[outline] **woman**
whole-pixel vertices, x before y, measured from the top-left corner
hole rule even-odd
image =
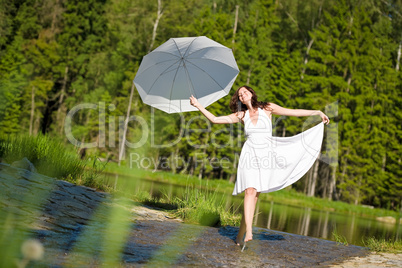
[[[273,103],[259,102],[255,92],[251,87],[241,86],[232,97],[230,105],[233,114],[217,117],[201,106],[195,97],[190,96],[190,104],[197,108],[211,123],[220,124],[243,122],[247,139],[243,146],[239,160],[236,183],[233,196],[245,191],[244,200],[244,211],[236,241],[241,247],[243,252],[246,242],[252,241],[252,224],[256,203],[261,192],[270,192],[282,189],[300,179],[310,168],[318,156],[322,142],[323,130],[323,123],[329,124],[329,118],[322,112],[317,110],[287,109]],[[272,137],[272,114],[287,116],[308,116],[317,115],[321,117],[322,123],[298,135],[291,137]]]

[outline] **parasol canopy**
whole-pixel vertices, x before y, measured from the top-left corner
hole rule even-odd
[[[171,113],[194,111],[198,109],[190,105],[189,99],[191,95],[197,98],[200,104],[206,107],[221,98],[228,94],[239,72],[232,50],[204,36],[196,37],[172,38],[145,56],[142,61],[134,80],[135,85],[143,102],[151,106],[166,112]]]

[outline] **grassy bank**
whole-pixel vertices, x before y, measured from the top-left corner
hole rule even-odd
[[[80,160],[76,148],[66,146],[60,142],[42,135],[33,137],[28,136],[18,137],[0,137],[0,160],[10,164],[25,157],[33,163],[39,173],[52,177],[69,181],[76,184],[92,187],[109,192],[116,191],[112,185],[101,180],[105,175],[100,176],[101,172],[125,175],[134,178],[163,182],[186,187],[186,192],[182,198],[165,196],[161,198],[155,199],[147,194],[135,191],[136,185],[128,180],[117,190],[126,196],[141,202],[164,208],[174,209],[177,216],[182,218],[189,222],[196,222],[207,225],[225,224],[234,225],[239,222],[239,215],[233,212],[240,210],[225,207],[222,196],[220,200],[217,193],[232,193],[233,184],[225,180],[200,180],[194,176],[157,171],[153,172],[149,170],[133,169],[113,163],[104,164],[99,162],[95,156],[88,160]],[[398,218],[398,212],[382,209],[375,209],[312,197],[308,197],[291,189],[286,189],[278,192],[259,196],[263,200],[272,201],[283,204],[304,207],[308,207],[325,211],[354,214],[361,216],[376,217],[390,216]],[[207,218],[211,219],[209,224]]]
[[[0,137],[0,161],[9,164],[19,161],[18,166],[25,168],[26,162],[22,162],[21,160],[25,158],[32,163],[38,173],[51,177],[68,181],[79,185],[83,185],[96,188],[102,190],[107,190],[107,186],[102,184],[97,178],[103,169],[104,164],[99,162],[96,158],[91,160],[80,160],[76,147],[64,145],[61,141],[54,140],[44,135],[31,136],[25,135],[23,136],[6,136]]]
[[[129,176],[135,178],[162,182],[189,187],[193,191],[203,190],[204,194],[212,190],[230,194],[233,188],[233,184],[225,180],[200,180],[194,176],[157,171],[153,172],[149,170],[137,169],[132,169],[112,163],[105,164],[98,161],[95,156],[88,160],[81,160],[78,155],[76,148],[66,146],[60,142],[43,135],[39,135],[34,137],[27,136],[17,137],[0,137],[0,160],[10,164],[25,157],[33,164],[39,173],[52,177],[69,181],[76,184],[92,187],[105,191],[112,192],[112,185],[105,184],[99,177],[101,171],[105,172]],[[308,207],[325,211],[354,214],[361,216],[376,217],[380,217],[391,216],[395,218],[399,217],[398,212],[383,209],[371,208],[313,197],[308,197],[291,189],[284,189],[284,190],[260,196],[262,200],[272,201],[283,204],[304,207]],[[191,197],[186,197],[187,205],[191,205]],[[180,206],[176,204],[177,206],[182,208],[186,202],[182,202]],[[135,187],[129,185],[125,188]]]
[[[378,252],[400,253],[402,253],[402,241],[393,241],[382,239],[377,239],[373,237],[369,237],[371,238],[364,239],[363,242],[365,246],[366,247],[373,251]]]
[[[223,200],[219,200],[217,195],[207,191],[192,187],[188,187],[185,194],[182,198],[155,198],[144,192],[135,192],[136,184],[128,184],[117,190],[104,183],[99,175],[104,164],[94,158],[87,160],[81,160],[75,148],[67,147],[61,142],[54,141],[46,136],[39,135],[35,137],[0,137],[0,161],[20,168],[27,169],[57,179],[66,180],[76,184],[97,188],[111,193],[106,201],[101,203],[94,211],[91,219],[79,233],[78,238],[69,252],[70,256],[79,256],[81,260],[86,260],[87,246],[100,241],[112,241],[100,247],[98,251],[88,255],[92,256],[99,254],[105,267],[120,267],[120,258],[126,244],[126,238],[130,233],[135,220],[130,208],[136,203],[130,200],[136,200],[153,206],[164,207],[172,213],[188,222],[211,226],[231,224],[235,225],[239,220],[239,216],[223,208]],[[0,195],[0,267],[26,267],[31,262],[40,261],[44,256],[46,250],[32,228],[33,217],[40,215],[49,194],[53,191],[52,184],[47,182],[42,186],[40,176],[34,176],[39,178],[35,181],[31,181],[34,187],[29,182],[21,189],[27,189],[16,193],[10,188],[6,195]],[[73,266],[77,263],[75,259],[69,258],[63,263],[69,266]],[[6,172],[4,176],[12,186],[14,178]],[[107,213],[107,219],[99,218],[98,214]],[[21,161],[24,157],[27,161]],[[10,200],[7,196],[13,196]],[[128,196],[132,199],[123,198]]]
[[[364,237],[362,240],[362,244],[368,249],[371,251],[378,252],[383,252],[394,253],[398,254],[402,253],[402,241],[398,240],[399,241],[395,241],[383,239],[378,239],[374,237]],[[332,233],[337,243],[340,244],[348,246],[350,244],[344,236],[340,234],[336,231],[336,230]]]
[[[112,193],[117,191],[110,185],[103,182],[99,177],[106,164],[98,161],[96,157],[86,160],[81,160],[77,152],[76,148],[65,146],[60,142],[43,135],[31,136],[11,137],[13,136],[0,137],[0,161],[11,164],[17,161],[19,167],[28,168],[27,163],[20,160],[25,158],[31,162],[38,173],[51,177],[68,181],[75,184],[96,188],[100,190]],[[223,205],[223,200],[219,200],[216,194],[206,190],[197,188],[191,185],[187,188],[183,198],[152,198],[148,193],[135,191],[136,185],[128,183],[119,188],[117,195],[122,195],[146,204],[166,209],[172,210],[174,214],[188,222],[211,226],[222,225],[235,225],[240,221],[240,216],[226,209]],[[176,176],[173,174],[165,173],[163,179],[167,181],[174,180],[180,180],[181,176]],[[138,170],[136,173],[137,178],[149,177],[145,174],[152,174],[151,172]],[[111,164],[115,169],[119,170],[119,166]],[[160,175],[158,172],[154,175]]]
[[[52,177],[69,181],[77,184],[97,188],[112,193],[113,199],[98,210],[110,209],[110,216],[107,220],[106,229],[100,231],[104,237],[116,237],[116,229],[121,242],[111,252],[108,247],[104,251],[104,256],[119,256],[124,247],[124,239],[132,228],[133,216],[127,207],[132,206],[132,202],[126,198],[119,197],[128,197],[133,200],[156,207],[160,207],[169,211],[187,222],[210,226],[229,225],[239,225],[240,219],[239,208],[230,207],[226,201],[226,197],[220,193],[231,193],[234,185],[224,180],[200,180],[196,177],[165,172],[157,172],[119,167],[113,162],[105,166],[94,157],[88,160],[81,160],[75,148],[65,146],[59,142],[42,135],[34,137],[14,137],[0,138],[0,160],[10,164],[25,157],[33,164],[39,173]],[[20,256],[21,246],[29,240],[32,226],[24,224],[32,219],[16,218],[6,210],[0,209],[0,227],[3,231],[0,241],[0,257],[4,259],[10,264],[15,262],[15,256]],[[290,189],[267,195],[261,195],[262,198],[286,204],[305,206],[334,211],[354,213],[361,215],[370,215],[366,210],[377,216],[395,216],[392,211],[370,209],[337,202],[331,202],[316,198],[309,198]],[[186,186],[183,196],[179,198],[173,195],[164,194],[156,199],[147,192],[137,190],[140,179],[145,179]],[[378,240],[371,238],[366,241],[368,248],[376,251],[401,252],[401,241],[394,242]],[[109,183],[104,183],[105,173],[127,175],[139,180],[119,180],[119,186],[115,188]],[[40,197],[50,192],[44,188],[46,193],[40,192],[29,195],[36,204],[34,208],[40,208]],[[84,233],[80,235],[83,245],[89,241],[93,242],[91,231]],[[96,212],[92,223],[97,221]],[[30,201],[22,204],[26,208]],[[72,251],[80,253],[78,247]]]
[[[283,190],[259,196],[261,200],[273,201],[278,203],[295,206],[304,207],[309,207],[315,209],[334,212],[352,214],[367,217],[380,217],[391,216],[396,218],[400,217],[398,212],[384,209],[365,207],[365,206],[349,204],[338,201],[332,201],[315,197],[309,197],[292,189],[285,189]],[[133,169],[123,166],[119,166],[115,163],[109,163],[104,172],[106,172],[128,176],[135,178],[169,183],[177,185],[197,187],[204,190],[213,189],[220,192],[227,193],[231,193],[233,190],[234,184],[224,180],[199,180],[198,177],[180,174],[175,174],[168,172],[158,171],[154,172],[150,170],[137,169]]]
[[[240,225],[241,216],[240,213],[236,213],[237,209],[227,208],[223,199],[219,198],[216,191],[212,192],[192,187],[187,187],[185,192],[182,198],[175,197],[170,198],[166,195],[161,198],[152,197],[149,193],[144,191],[135,193],[131,198],[139,202],[152,207],[157,207],[171,212],[175,216],[183,220],[188,223],[193,223],[208,226],[223,226],[227,225],[236,226]]]

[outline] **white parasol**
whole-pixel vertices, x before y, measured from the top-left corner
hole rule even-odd
[[[194,111],[197,109],[190,105],[189,98],[192,95],[198,99],[199,103],[205,107],[216,101],[222,97],[228,94],[239,72],[232,50],[204,36],[199,37],[172,38],[145,56],[144,57],[134,80],[135,85],[144,103],[145,103],[168,113]]]

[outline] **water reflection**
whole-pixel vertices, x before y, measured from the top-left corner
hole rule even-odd
[[[268,215],[267,229],[271,229],[272,216],[273,212],[273,206],[274,202],[272,200],[270,204],[270,209]]]
[[[303,208],[280,204],[272,201],[260,201],[257,203],[254,221],[254,226],[280,231],[332,240],[334,240],[333,232],[335,231],[346,238],[349,243],[356,245],[363,245],[362,238],[372,237],[390,239],[394,240],[402,238],[402,224],[392,224],[380,222],[370,218],[364,218],[354,215],[342,214],[326,211],[321,211],[309,208]],[[180,197],[184,194],[186,187],[165,183],[121,177],[112,177],[108,178],[110,185],[114,185],[115,189],[121,187],[126,187],[130,186],[133,191],[143,192],[144,191],[148,192],[151,196],[159,198],[163,197],[171,199],[176,196]],[[243,195],[233,197],[230,192],[218,197],[218,200],[224,199],[226,209],[233,209],[242,208]]]

